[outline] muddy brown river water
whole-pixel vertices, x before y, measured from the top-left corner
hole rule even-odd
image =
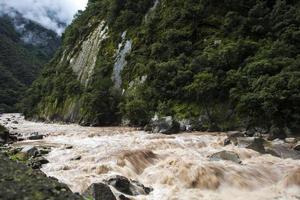
[[[283,159],[266,154],[262,155],[252,150],[238,147],[233,145],[223,146],[223,142],[226,137],[225,133],[186,133],[174,135],[151,134],[131,128],[121,127],[83,127],[73,124],[66,125],[60,124],[49,124],[26,121],[20,114],[5,114],[0,116],[0,123],[8,127],[11,131],[20,133],[25,136],[35,132],[46,136],[43,140],[33,141],[24,141],[14,144],[18,146],[38,145],[51,147],[51,151],[46,158],[51,162],[41,168],[47,175],[52,176],[67,184],[75,192],[82,192],[92,183],[98,182],[111,175],[119,174],[138,181],[155,189],[147,196],[142,195],[133,198],[139,200],[220,200],[300,200],[300,160]],[[242,165],[229,161],[210,161],[208,157],[212,154],[224,150],[234,151],[241,157]]]

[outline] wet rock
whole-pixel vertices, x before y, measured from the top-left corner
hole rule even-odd
[[[89,187],[83,194],[84,197],[88,199],[99,200],[117,200],[110,188],[109,186],[103,183],[95,183],[90,186]]]
[[[71,145],[67,145],[66,144],[65,149],[73,149],[73,146]]]
[[[15,124],[19,124],[19,122],[18,121],[14,121],[11,123]]]
[[[9,138],[9,131],[4,127],[0,125],[0,144],[4,144],[7,143],[7,142]]]
[[[42,165],[49,163],[49,161],[43,157],[36,157],[38,158],[34,158],[28,162],[28,166],[32,167],[34,169],[39,169],[43,166]]]
[[[131,200],[131,199],[122,194],[120,196],[119,194],[119,199],[122,200]]]
[[[225,160],[234,162],[240,164],[241,162],[239,155],[237,153],[230,151],[223,151],[216,153],[210,156],[210,161],[216,161]]]
[[[267,152],[265,150],[264,144],[265,140],[261,138],[247,137],[238,137],[237,140],[237,145],[240,147],[251,149],[258,152],[263,154],[263,153]]]
[[[297,151],[300,151],[300,141],[295,145],[294,145],[293,149]]]
[[[82,157],[80,156],[81,155],[77,156],[71,159],[71,161],[81,160]]]
[[[112,177],[107,180],[105,180],[105,183],[112,186],[120,192],[124,194],[133,196],[142,195],[148,195],[153,189],[149,187],[146,187],[142,184],[137,181],[132,180],[132,181],[125,177],[117,175]]]
[[[21,152],[29,156],[30,157],[35,157],[39,155],[40,154],[38,149],[36,147],[30,146],[26,146],[28,147],[24,147]]]
[[[226,146],[231,144],[231,140],[228,138],[227,137],[224,141],[224,146]]]
[[[52,150],[48,148],[44,148],[39,150],[41,155],[45,155],[50,153],[51,151]]]
[[[280,157],[285,159],[287,158],[296,159],[300,159],[300,152],[295,150],[296,149],[291,148],[291,145],[283,142],[283,141],[274,140],[267,148],[267,152],[271,152],[272,155]]]
[[[274,126],[272,126],[270,130],[270,131],[269,135],[268,140],[272,140],[279,139],[284,140],[287,136],[287,135],[284,130],[283,128],[279,128]]]
[[[297,139],[295,138],[285,138],[285,142],[288,143],[293,144],[297,143]]]
[[[40,133],[33,133],[26,139],[31,140],[42,140],[44,136],[39,134]]]
[[[180,124],[171,117],[162,117],[164,118],[156,119],[155,119],[151,122],[152,132],[156,133],[169,134],[174,134],[180,132]]]

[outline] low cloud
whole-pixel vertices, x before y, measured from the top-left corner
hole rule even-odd
[[[45,27],[54,31],[61,35],[64,30],[65,26],[66,25],[70,24],[74,16],[78,10],[83,10],[86,6],[88,0],[0,0],[0,14],[5,14],[14,15],[14,11],[18,11],[20,13],[26,18],[34,21],[40,24]]]

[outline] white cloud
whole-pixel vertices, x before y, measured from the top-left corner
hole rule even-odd
[[[76,14],[78,10],[83,10],[86,6],[88,0],[0,0],[0,14],[3,13],[9,14],[12,8],[14,9],[22,14],[26,18],[35,21],[48,28],[55,31],[59,34],[63,33],[64,27],[60,23],[70,24],[72,20],[74,15]]]

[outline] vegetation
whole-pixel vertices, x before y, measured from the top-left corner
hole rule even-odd
[[[102,42],[93,79],[85,89],[77,80],[76,75],[70,76],[70,68],[68,64],[58,64],[62,57],[62,51],[30,90],[26,105],[27,117],[49,115],[55,118],[64,112],[65,104],[69,100],[79,103],[80,110],[76,121],[85,121],[99,125],[119,122],[124,117],[134,125],[145,125],[156,113],[162,116],[171,115],[179,119],[204,119],[205,127],[213,127],[226,130],[242,127],[251,128],[259,127],[267,130],[279,128],[293,131],[300,129],[300,28],[300,2],[291,0],[160,0],[156,8],[152,8],[155,2],[151,0],[90,0],[87,10],[80,13],[64,34],[64,49],[67,50],[74,47],[93,30],[94,26],[88,25],[97,19],[105,20],[109,28],[109,37]],[[111,80],[116,50],[121,40],[121,34],[127,30],[127,37],[133,41],[133,50],[126,56],[127,64],[122,72],[124,93],[116,91]],[[142,77],[147,77],[142,82]]]
[[[55,33],[44,28],[30,21],[26,21],[24,28],[24,32],[18,32],[15,28],[13,19],[7,16],[0,16],[0,92],[0,112],[14,112],[18,111],[16,104],[20,101],[24,92],[38,75],[42,65],[49,61],[58,47],[60,42],[58,37]],[[42,41],[46,44],[35,44],[25,43],[22,39],[28,31],[38,34],[43,34],[47,36],[47,41]]]

